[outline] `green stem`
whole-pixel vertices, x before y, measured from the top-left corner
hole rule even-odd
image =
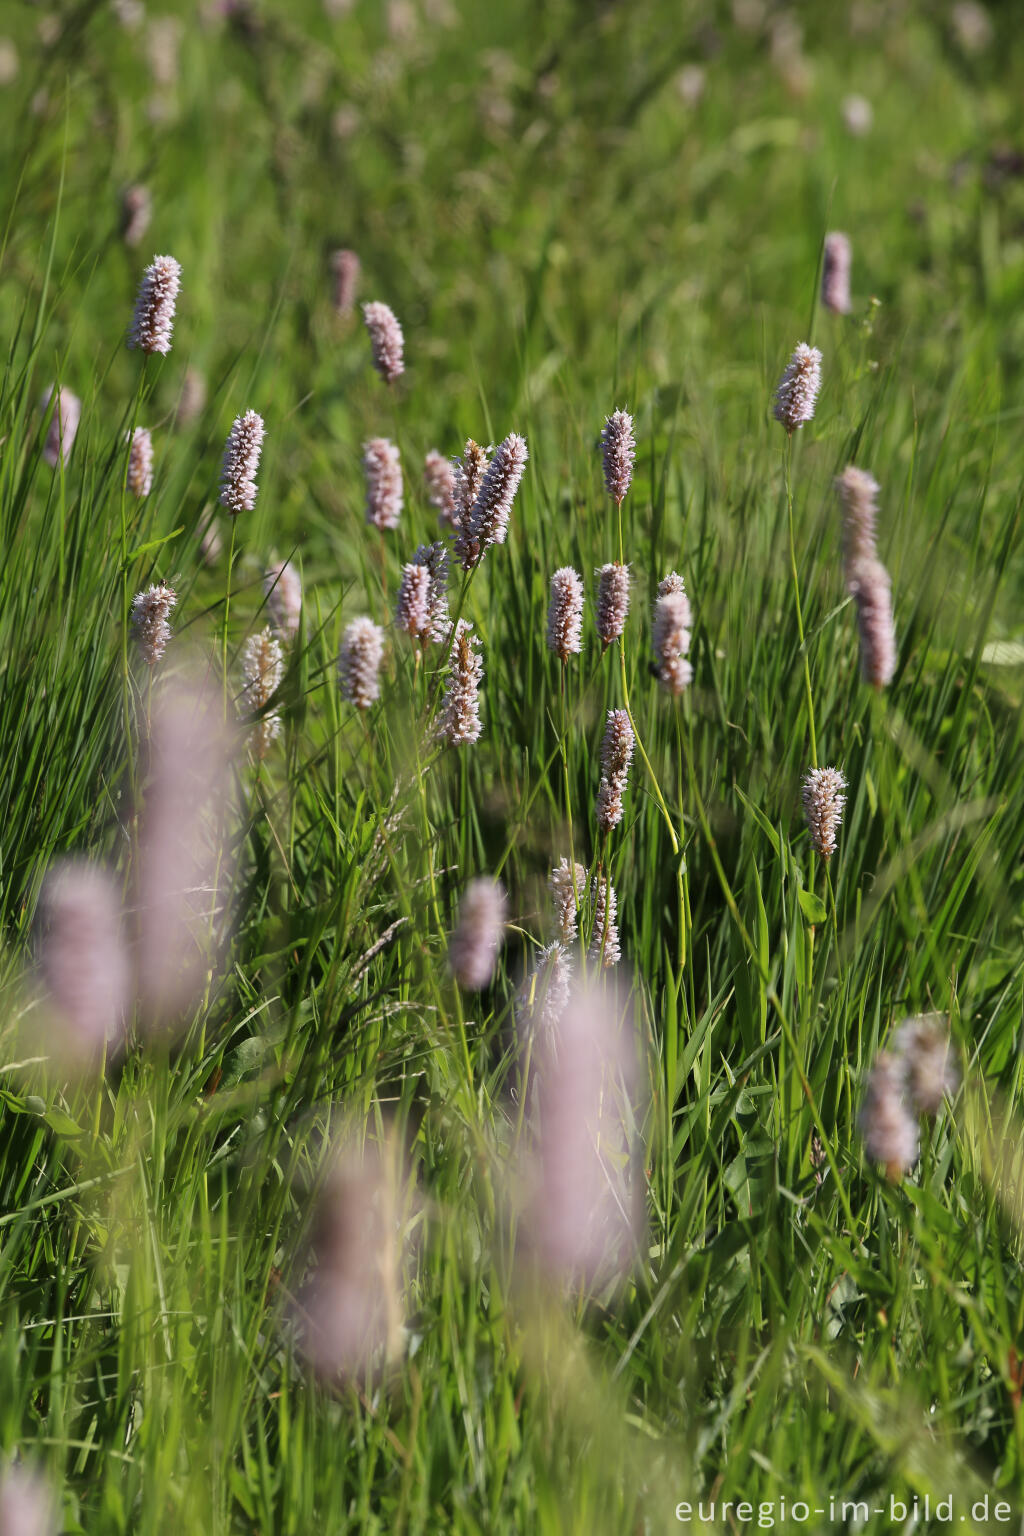
[[[806,642],[795,550],[792,481],[791,477],[792,437],[788,435],[784,451],[784,465],[787,502],[789,551],[799,637],[803,664],[812,767],[818,766],[814,717],[808,651]]]

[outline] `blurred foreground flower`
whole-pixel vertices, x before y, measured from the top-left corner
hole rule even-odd
[[[118,1044],[123,1035],[130,991],[130,968],[123,927],[121,897],[116,879],[102,867],[80,860],[68,859],[57,862],[45,875],[39,902],[38,972],[43,992],[44,1032],[49,1049],[68,1066],[83,1065],[98,1058],[105,1046]]]
[[[849,464],[835,480],[835,487],[840,503],[842,527],[842,560],[844,581],[849,592],[858,566],[862,561],[876,559],[875,533],[879,485],[870,474]]]
[[[389,439],[373,438],[364,443],[363,464],[366,488],[366,523],[382,530],[398,528],[403,505],[403,483],[399,449]]]
[[[507,912],[507,899],[501,886],[487,877],[471,880],[465,889],[459,908],[458,922],[449,944],[449,963],[455,979],[464,990],[480,990],[489,984],[496,968]]]
[[[824,307],[834,314],[845,315],[851,311],[850,281],[852,256],[851,244],[848,236],[840,232],[831,232],[824,237],[821,298]]]
[[[40,411],[44,416],[56,394],[56,401],[50,422],[42,456],[47,463],[55,468],[61,461],[65,468],[68,463],[78,428],[81,414],[81,402],[73,392],[64,387],[58,388],[54,385],[44,392],[40,401]]]
[[[360,259],[354,251],[346,249],[340,249],[333,252],[331,258],[331,268],[334,280],[333,302],[336,314],[340,317],[348,316],[353,310],[360,274]]]
[[[166,354],[170,351],[176,303],[180,285],[181,266],[172,256],[157,256],[146,270],[141,281],[128,342],[129,348],[137,348],[148,354]]]
[[[339,680],[343,697],[361,710],[365,710],[380,697],[379,672],[383,656],[384,642],[383,631],[368,616],[361,616],[350,622],[344,633],[339,650]]]
[[[458,525],[456,510],[455,470],[452,462],[434,448],[425,455],[424,466],[424,481],[429,502],[438,512],[441,526],[454,532]]]
[[[39,1478],[18,1467],[9,1467],[0,1471],[0,1536],[54,1536],[58,1529],[54,1502],[49,1490]]]
[[[228,823],[233,806],[232,743],[223,719],[221,694],[215,690],[178,681],[163,685],[154,701],[147,772],[141,816],[135,886],[137,945],[137,990],[148,1026],[165,1025],[195,1003],[226,939],[233,874]]]
[[[904,1062],[897,1057],[881,1051],[876,1057],[870,1072],[858,1123],[867,1156],[873,1161],[884,1163],[888,1179],[896,1183],[912,1167],[918,1156],[919,1142],[917,1122],[907,1103],[907,1084]]]
[[[891,582],[885,567],[877,560],[863,560],[854,567],[849,578],[849,589],[856,603],[860,641],[861,673],[863,680],[880,691],[892,680],[897,665],[897,651],[892,602]]]
[[[401,1256],[407,1219],[407,1181],[399,1167],[397,1147],[389,1144],[357,1154],[353,1149],[336,1150],[318,1202],[310,1240],[312,1270],[298,1292],[295,1316],[301,1350],[315,1371],[327,1381],[363,1380],[374,1366],[383,1367],[401,1355],[404,1339],[400,1278]]]
[[[285,641],[294,639],[300,628],[302,605],[302,586],[299,574],[289,560],[267,570],[264,575],[263,584],[267,608],[273,630],[278,639]]]
[[[390,306],[380,302],[371,302],[363,305],[363,315],[371,343],[373,366],[388,385],[404,373],[404,339],[401,326]]]
[[[126,188],[122,196],[121,205],[121,235],[125,244],[133,248],[139,244],[147,231],[151,220],[152,210],[151,198],[147,188],[139,183]]]
[[[895,1033],[892,1043],[894,1051],[903,1064],[910,1097],[917,1114],[936,1115],[947,1095],[952,1096],[959,1085],[959,1073],[951,1055],[951,1043],[947,1030],[940,1026],[936,1017],[921,1016],[906,1019]]]

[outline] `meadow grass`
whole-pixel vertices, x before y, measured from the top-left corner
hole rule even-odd
[[[992,8],[988,45],[966,51],[950,10],[896,3],[766,9],[565,0],[169,6],[165,15],[90,1],[4,12],[19,71],[1,90],[0,385],[0,1448],[54,1486],[67,1532],[656,1532],[679,1528],[675,1505],[747,1501],[807,1504],[1006,1500],[1017,1521],[1024,1492],[1021,1098],[1022,914],[1021,357],[1024,353],[1024,185],[1014,153],[1023,52],[1011,8]],[[235,923],[177,1034],[130,1033],[102,1071],[71,1081],[42,1056],[28,982],[42,877],[66,853],[105,862],[131,894],[151,715],[162,684],[199,662],[245,724],[243,653],[268,620],[263,572],[287,557],[303,574],[303,624],[286,651],[278,738],[238,759],[229,861]],[[524,1282],[513,1170],[524,1115],[513,997],[551,931],[548,870],[571,854],[613,881],[643,1085],[633,1136],[648,1220],[641,1254],[624,1278],[545,1290]],[[304,1362],[293,1325],[310,1217],[332,1147],[342,1137],[403,1148],[402,1347],[359,1379],[324,1384]],[[443,650],[418,650],[391,622],[401,567],[438,529],[422,483],[423,457],[518,432],[530,447],[508,534],[451,593],[483,644],[482,737],[446,748],[432,735]],[[904,1017],[946,1017],[964,1085],[923,1136],[920,1162],[900,1181],[865,1161],[856,1127],[868,1068]],[[884,692],[861,683],[855,613],[842,581],[834,475],[851,462],[880,482],[879,552],[893,579],[899,664]],[[495,983],[477,995],[455,989],[445,958],[464,886],[486,874],[508,892],[510,926]],[[360,299],[388,302],[404,326],[406,373],[388,388],[374,372],[360,317],[333,313],[330,252],[344,245],[361,256]],[[651,676],[650,615],[659,579],[681,572],[693,610],[690,688],[674,699]],[[171,353],[144,358],[124,346],[140,274],[157,251],[183,265]],[[602,843],[594,814],[605,714],[628,701],[639,739],[621,824]],[[338,641],[361,613],[387,628],[380,702],[356,711],[338,691]],[[224,438],[248,408],[267,424],[254,509],[215,512]],[[834,859],[815,859],[800,810],[800,782],[815,759],[844,771],[849,795]],[[364,522],[363,442],[380,435],[399,445],[406,479],[401,524],[382,534]],[[816,417],[790,439],[770,414],[777,379],[798,340],[823,351]],[[584,652],[563,664],[544,644],[550,576],[567,564],[585,578]],[[173,640],[151,678],[130,643],[131,598],[158,580],[174,585]],[[600,430],[617,406],[633,413],[639,451],[619,520],[601,479]],[[634,577],[624,641],[602,653],[593,628],[596,568],[622,555]],[[82,421],[66,467],[45,462],[39,396],[56,380],[82,398]],[[831,228],[853,241],[853,314],[837,318],[817,306],[822,240]],[[154,219],[140,247],[121,242],[119,192],[135,181],[150,187]],[[141,502],[125,492],[128,433],[153,431],[154,487]],[[848,133],[840,104],[853,91],[874,105],[870,133]],[[190,421],[178,411],[190,367],[206,379],[206,406]],[[199,535],[213,511],[223,548],[205,561]],[[857,1511],[796,1523],[855,1530]]]

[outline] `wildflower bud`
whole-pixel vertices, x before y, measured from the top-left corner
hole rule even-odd
[[[842,522],[842,556],[843,572],[848,592],[857,566],[863,561],[876,559],[875,531],[879,485],[871,475],[850,464],[834,481],[840,502]]]
[[[131,627],[132,635],[146,664],[151,667],[161,660],[171,636],[168,616],[176,604],[177,598],[173,589],[161,582],[136,595],[132,602],[131,617]]]
[[[334,280],[334,292],[333,297],[335,312],[340,318],[349,315],[353,310],[359,279],[361,267],[358,255],[352,250],[340,249],[333,252],[331,258],[331,269]]]
[[[896,1032],[893,1042],[895,1053],[903,1063],[908,1091],[917,1114],[936,1115],[941,1107],[945,1096],[954,1094],[959,1084],[959,1075],[950,1053],[949,1035],[927,1016],[907,1019]]]
[[[126,188],[122,196],[121,215],[121,234],[125,245],[133,248],[139,244],[147,231],[151,220],[152,208],[150,194],[144,185],[133,185]]]
[[[46,1015],[54,1051],[76,1063],[98,1055],[104,1045],[121,1039],[129,993],[129,967],[123,933],[120,893],[113,876],[97,866],[73,859],[54,864],[44,879],[40,897],[39,974],[45,996]]]
[[[606,728],[601,748],[601,776],[597,799],[596,813],[599,827],[602,832],[608,832],[623,819],[622,796],[627,787],[629,770],[635,743],[635,737],[626,709],[608,711]]]
[[[81,401],[68,388],[53,386],[44,392],[40,402],[40,411],[44,415],[56,396],[56,401],[43,450],[43,459],[54,468],[62,461],[65,469],[68,463],[79,424],[81,412]]]
[[[167,354],[170,350],[177,295],[179,291],[181,266],[172,256],[157,256],[146,270],[141,281],[128,343],[129,348],[137,348],[148,354]]]
[[[455,496],[455,472],[453,463],[436,450],[430,450],[424,459],[424,479],[430,504],[438,510],[440,523],[454,531],[458,526]]]
[[[552,577],[547,629],[547,646],[565,662],[570,654],[579,654],[582,649],[582,616],[584,595],[582,578],[572,568],[564,567],[556,571]]]
[[[264,575],[263,584],[268,612],[273,630],[281,641],[292,640],[298,633],[300,627],[302,606],[302,588],[299,574],[289,561],[267,570]]]
[[[426,637],[435,642],[445,642],[451,633],[451,621],[448,606],[449,560],[448,546],[443,541],[436,541],[428,545],[417,546],[412,563],[425,567],[430,575],[427,597],[429,619]]]
[[[152,483],[153,453],[151,434],[146,428],[138,427],[132,432],[126,478],[128,492],[138,498],[146,497],[150,492]]]
[[[366,484],[366,522],[382,530],[398,528],[403,504],[403,485],[399,449],[386,438],[374,438],[364,444],[363,466]]]
[[[363,711],[380,697],[379,672],[383,656],[384,632],[368,617],[363,616],[353,620],[345,630],[339,653],[339,678],[343,697]]]
[[[258,489],[255,480],[259,465],[262,444],[265,433],[263,418],[251,409],[236,419],[229,434],[224,453],[220,489],[220,503],[233,515],[253,509]]]
[[[629,566],[613,562],[595,570],[599,578],[596,621],[598,633],[604,648],[622,635],[629,609],[630,587]]]
[[[260,760],[264,758],[272,742],[280,734],[281,722],[278,709],[266,710],[266,706],[279,687],[283,673],[283,654],[281,646],[268,626],[258,634],[249,637],[243,653],[243,666],[244,684],[242,696],[246,708],[254,714],[263,711],[255,722],[250,738],[255,756]]]
[[[479,691],[483,674],[483,665],[479,650],[479,639],[470,633],[472,625],[459,618],[450,647],[448,680],[439,716],[438,736],[450,745],[476,742],[482,733],[479,709]]]
[[[592,880],[591,895],[593,906],[593,924],[591,940],[588,950],[588,959],[606,968],[617,964],[621,957],[620,943],[616,920],[617,912],[617,899],[615,891],[608,879],[597,872]]]
[[[382,302],[373,302],[362,305],[364,319],[371,342],[373,365],[385,382],[390,384],[404,372],[403,352],[404,340],[401,327],[391,308]]]
[[[813,418],[816,398],[820,388],[822,355],[818,349],[801,342],[796,347],[779,383],[774,400],[774,416],[791,434]]]
[[[686,657],[690,643],[691,608],[681,578],[674,571],[660,583],[654,609],[652,632],[652,647],[656,658],[658,679],[664,688],[675,696],[679,696],[692,681],[692,669]]]
[[[858,1123],[867,1156],[873,1161],[883,1163],[890,1181],[896,1182],[912,1167],[918,1156],[918,1126],[906,1103],[907,1084],[904,1065],[898,1058],[881,1051],[876,1057],[870,1073]]]
[[[851,311],[850,284],[851,262],[852,257],[850,240],[844,233],[834,232],[826,235],[824,242],[821,297],[823,306],[834,314],[845,315]]]
[[[557,866],[553,867],[549,876],[548,885],[554,903],[556,930],[559,941],[567,945],[576,938],[578,931],[578,911],[586,890],[586,870],[581,864],[573,863],[563,857]]]
[[[601,435],[604,477],[608,493],[618,508],[630,489],[635,458],[635,442],[632,417],[625,411],[617,410],[607,419]]]
[[[836,849],[836,835],[840,827],[845,801],[846,780],[839,769],[827,767],[808,770],[803,783],[802,796],[804,812],[814,851],[827,862]]]
[[[465,527],[466,539],[461,548],[467,550],[475,546],[478,553],[468,561],[460,551],[460,557],[466,570],[478,562],[489,547],[506,541],[510,511],[528,459],[526,439],[513,433],[503,440],[483,475],[474,501],[468,514],[460,519],[460,535]]]
[[[466,888],[460,904],[458,924],[449,945],[449,965],[459,986],[467,990],[481,990],[491,981],[496,965],[506,919],[507,901],[502,887],[490,879],[482,878],[471,881]]]
[[[430,572],[426,565],[411,562],[404,566],[398,592],[396,607],[396,623],[399,629],[416,639],[424,639],[430,630],[430,595],[431,579]]]
[[[862,680],[879,690],[888,685],[894,675],[897,657],[890,579],[884,566],[878,560],[862,560],[850,573],[849,588],[856,604],[860,639],[861,669]]]

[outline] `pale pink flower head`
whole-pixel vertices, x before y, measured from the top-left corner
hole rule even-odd
[[[288,560],[282,564],[272,567],[265,572],[263,582],[267,608],[273,630],[279,641],[291,641],[298,634],[301,622],[302,604],[302,585],[299,573]]]
[[[802,796],[804,812],[814,851],[827,862],[835,852],[837,835],[840,827],[845,801],[846,782],[841,770],[831,767],[810,769],[803,780]]]
[[[371,302],[363,305],[363,315],[371,343],[373,366],[388,385],[404,373],[404,341],[402,329],[394,313],[389,306],[380,302]]]
[[[468,515],[467,540],[479,550],[469,564],[477,564],[489,547],[506,541],[511,508],[529,457],[525,439],[513,432],[502,441],[482,477],[477,494]]]
[[[175,417],[176,425],[185,426],[196,420],[201,414],[206,404],[207,388],[204,376],[200,370],[190,367],[185,371]]]
[[[897,663],[897,648],[893,612],[891,582],[885,567],[877,560],[865,559],[854,566],[849,575],[848,586],[856,605],[860,640],[861,678],[879,691],[891,682]]]
[[[479,692],[483,676],[483,662],[478,638],[472,634],[472,625],[460,618],[455,627],[450,646],[448,679],[439,715],[437,733],[441,740],[450,745],[459,745],[476,742],[482,733]]]
[[[852,259],[851,243],[847,235],[840,232],[830,232],[824,239],[821,298],[823,306],[832,313],[840,315],[849,314],[851,309],[850,282]]]
[[[126,188],[122,196],[121,213],[121,232],[124,243],[133,248],[139,244],[147,231],[151,220],[152,210],[151,198],[147,188],[139,183]]]
[[[42,394],[39,411],[44,415],[57,395],[42,456],[54,468],[61,462],[66,469],[68,463],[81,417],[81,401],[70,389],[53,385]]]
[[[139,851],[135,874],[137,988],[149,1027],[165,1027],[197,1003],[229,937],[233,863],[229,853],[233,834],[233,742],[223,720],[222,695],[214,688],[176,679],[160,688],[153,703],[148,759],[140,816]]]
[[[507,898],[501,886],[491,879],[479,878],[468,883],[461,900],[457,925],[449,944],[449,962],[453,975],[461,988],[468,990],[480,990],[489,984],[493,976],[504,935],[504,927],[507,917]]]
[[[128,342],[129,348],[137,348],[148,354],[166,354],[170,351],[177,296],[180,288],[181,266],[172,256],[157,256],[146,270],[141,281]]]
[[[692,669],[687,657],[691,639],[690,627],[692,620],[690,605],[680,576],[672,572],[660,582],[654,608],[652,631],[652,644],[657,666],[657,676],[662,686],[674,696],[678,697],[692,681]]]
[[[774,397],[774,416],[791,434],[813,418],[816,399],[820,388],[822,355],[819,350],[804,343],[799,343],[783,373]]]
[[[452,520],[455,529],[454,550],[457,559],[465,570],[470,570],[479,558],[481,551],[479,538],[472,528],[472,510],[489,462],[488,451],[473,440],[468,438],[461,458],[452,461],[453,492]]]
[[[432,449],[426,454],[424,462],[424,479],[430,504],[437,509],[441,525],[454,532],[458,526],[458,517],[456,506],[455,468],[452,462],[436,450]]]
[[[389,439],[374,438],[364,443],[363,464],[366,487],[366,523],[382,530],[398,528],[403,505],[403,483],[399,449]]]
[[[588,960],[603,967],[610,967],[618,963],[621,957],[621,950],[617,922],[617,898],[614,888],[606,877],[599,870],[593,877],[591,891],[593,906],[593,924],[590,944],[588,950]]]
[[[151,434],[147,428],[138,427],[132,432],[126,476],[126,485],[129,493],[137,498],[143,498],[149,495],[152,485],[153,461],[153,448]]]
[[[537,1027],[544,1028],[553,1026],[561,1016],[569,1000],[573,968],[568,949],[561,941],[557,940],[541,951],[535,964],[521,985],[516,997],[516,1018],[521,1021],[524,1033]]]
[[[451,633],[451,619],[448,606],[448,595],[450,556],[448,544],[438,540],[430,544],[417,546],[412,563],[425,567],[430,575],[427,590],[428,626],[424,637],[434,642],[442,643],[448,640]]]
[[[242,659],[244,683],[241,697],[246,710],[257,716],[250,735],[250,741],[255,755],[260,761],[266,756],[271,744],[280,733],[281,721],[278,708],[268,709],[268,704],[280,686],[284,669],[284,658],[281,646],[268,626],[247,640]]]
[[[836,479],[835,484],[841,507],[842,527],[842,559],[844,579],[849,592],[857,566],[863,561],[877,559],[875,533],[878,506],[877,501],[880,487],[871,475],[853,465],[848,465]]]
[[[959,1073],[951,1052],[951,1041],[947,1030],[940,1026],[937,1016],[919,1016],[906,1019],[896,1031],[892,1044],[894,1052],[903,1063],[909,1095],[916,1113],[933,1116],[939,1112],[946,1097],[954,1095],[959,1085]]]
[[[547,646],[566,663],[570,654],[579,654],[582,650],[582,621],[584,597],[583,581],[580,575],[570,567],[562,567],[552,575],[547,628]]]
[[[379,674],[384,652],[384,632],[366,615],[352,620],[345,630],[339,650],[339,679],[343,697],[360,710],[366,710],[379,698],[380,690]]]
[[[919,1149],[919,1135],[918,1124],[908,1102],[909,1092],[905,1064],[900,1058],[881,1051],[876,1057],[869,1075],[858,1123],[868,1159],[885,1165],[887,1177],[893,1182],[898,1182],[917,1160]]]
[[[638,1149],[634,1144],[632,1127],[641,1120],[633,1033],[627,1005],[611,985],[587,987],[576,982],[555,1024],[541,1027],[534,1044],[537,1078],[534,1141],[523,1180],[526,1196],[521,1232],[542,1273],[555,1285],[594,1285],[622,1274],[639,1254],[642,1240],[644,1191]]]
[[[355,251],[344,249],[340,249],[333,252],[331,258],[331,269],[334,281],[334,291],[333,296],[335,312],[340,317],[348,316],[353,311],[361,267],[359,258]]]
[[[42,993],[45,1038],[53,1053],[70,1066],[82,1066],[99,1057],[104,1048],[121,1042],[130,995],[130,971],[118,882],[106,869],[82,859],[58,860],[46,874],[41,890],[37,918],[39,927],[38,972]]]
[[[617,410],[607,419],[601,435],[604,477],[608,494],[617,506],[621,505],[631,485],[636,449],[632,417],[624,410]]]
[[[58,1527],[55,1502],[50,1490],[38,1477],[19,1467],[0,1468],[0,1536],[56,1536]]]
[[[256,475],[258,470],[265,431],[263,418],[251,408],[236,419],[229,433],[224,453],[220,486],[220,502],[232,515],[254,509],[257,492]]]
[[[608,711],[606,727],[601,750],[601,775],[597,799],[596,814],[600,831],[607,833],[620,823],[624,814],[622,798],[628,783],[628,773],[635,744],[635,736],[626,709]]]
[[[430,597],[431,577],[429,568],[424,564],[409,562],[403,568],[396,603],[396,627],[414,639],[426,639],[430,631]]]
[[[568,945],[576,938],[578,931],[578,911],[586,893],[587,873],[584,867],[563,857],[549,872],[548,886],[553,901],[557,939],[564,945]]]
[[[132,602],[131,615],[131,633],[143,660],[151,669],[162,659],[172,634],[168,619],[178,600],[175,591],[165,583],[159,583],[136,595]]]
[[[609,563],[596,570],[599,580],[596,614],[596,627],[604,648],[622,636],[629,609],[630,591],[629,566],[618,563]]]

